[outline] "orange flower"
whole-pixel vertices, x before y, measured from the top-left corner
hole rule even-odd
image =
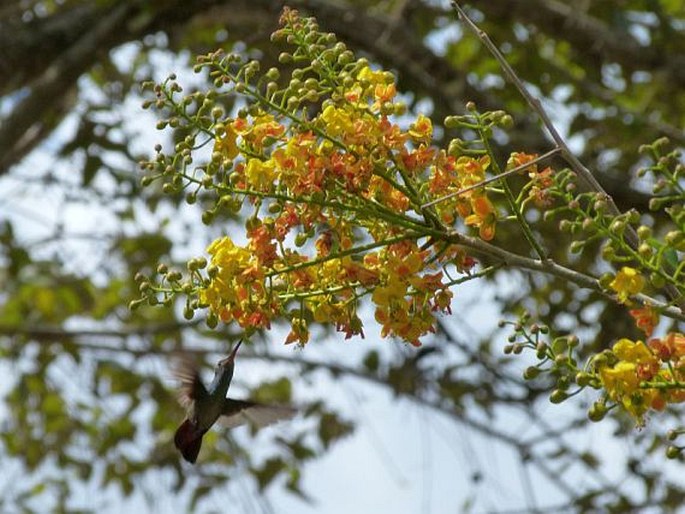
[[[635,309],[629,311],[630,315],[635,319],[637,327],[643,331],[646,335],[648,337],[652,335],[654,329],[659,321],[659,313],[653,308],[649,306],[646,306],[641,308]]]
[[[493,205],[485,195],[472,197],[471,202],[473,213],[465,218],[465,224],[469,226],[475,226],[479,228],[479,237],[485,241],[489,241],[493,239],[495,234],[496,216],[496,212]]]
[[[523,165],[535,159],[539,155],[535,154],[528,154],[520,152],[513,152],[510,156],[507,162],[507,169],[512,169]],[[527,171],[535,173],[537,170],[537,166],[533,164]]]
[[[685,356],[685,335],[681,333],[671,332],[662,339],[655,338],[649,341],[649,346],[661,360],[675,362]]]
[[[250,239],[249,247],[252,251],[257,259],[263,266],[272,267],[277,258],[276,247],[276,243],[273,242],[273,232],[265,225],[263,224],[248,231],[248,236]]]
[[[540,207],[540,208],[549,206],[552,202],[552,198],[549,189],[553,184],[552,174],[553,172],[551,168],[548,167],[540,172],[534,171],[530,171],[529,174],[533,184],[529,192],[528,197],[532,199],[536,206]]]
[[[309,340],[310,334],[309,329],[307,323],[304,319],[300,318],[294,318],[291,322],[291,330],[287,336],[284,344],[288,345],[297,342],[300,346],[304,346]]]

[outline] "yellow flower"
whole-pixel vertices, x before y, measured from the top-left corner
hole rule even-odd
[[[227,159],[233,159],[238,155],[239,151],[236,141],[237,137],[237,134],[231,125],[226,125],[224,136],[215,138],[214,148],[214,152],[218,152]]]
[[[377,287],[372,294],[372,301],[378,306],[387,307],[393,304],[404,300],[407,291],[406,288],[406,284],[401,281],[397,275],[392,275],[388,280],[387,285]]]
[[[485,172],[490,164],[490,157],[486,155],[479,159],[471,158],[473,157],[462,156],[457,159],[455,165],[460,182],[459,187],[466,187],[477,184],[485,179]],[[465,195],[468,196],[469,192]]]
[[[602,383],[609,394],[615,399],[622,396],[631,394],[638,390],[639,386],[639,381],[636,371],[637,367],[635,363],[620,361],[612,367],[603,367],[599,372]]]
[[[207,250],[212,257],[211,263],[219,268],[219,275],[225,282],[229,282],[250,264],[251,257],[251,253],[246,249],[235,245],[228,236],[217,239],[211,243]]]
[[[620,302],[624,303],[628,300],[629,296],[637,294],[641,292],[644,286],[645,282],[644,278],[634,268],[628,267],[623,267],[617,274],[613,281],[609,285],[612,289],[618,293],[618,297]]]
[[[262,161],[259,159],[251,158],[248,162],[245,168],[245,176],[249,184],[257,190],[262,190],[269,189],[273,184],[276,175],[274,162],[270,159],[267,161]]]
[[[656,358],[641,341],[634,342],[626,338],[622,338],[614,344],[612,350],[613,352],[619,360],[639,364],[649,363],[657,360]]]
[[[357,79],[361,82],[367,82],[374,86],[377,85],[386,83],[386,75],[384,71],[375,71],[371,70],[367,65],[361,69],[357,75]]]
[[[353,133],[354,127],[349,113],[344,110],[331,105],[328,105],[320,116],[320,119],[324,122],[326,132],[333,137],[337,137],[343,134]]]
[[[377,84],[374,89],[374,96],[380,106],[382,103],[389,102],[395,97],[396,93],[396,88],[394,84],[389,84],[385,85]]]
[[[418,118],[411,126],[408,132],[411,138],[416,142],[431,143],[433,129],[431,120],[422,114],[419,114]]]
[[[615,343],[612,349],[613,354],[620,360],[614,365],[601,367],[598,371],[601,382],[610,398],[621,405],[641,423],[644,414],[651,408],[657,409],[662,408],[663,400],[659,391],[655,389],[646,389],[640,387],[641,382],[652,379],[659,372],[660,366],[658,359],[640,340],[635,342],[624,338]]]

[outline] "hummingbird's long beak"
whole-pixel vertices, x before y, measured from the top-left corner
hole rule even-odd
[[[242,338],[233,349],[229,355],[229,356],[224,359],[220,360],[218,364],[220,366],[224,366],[233,361],[234,361],[236,355],[238,350],[242,343]]]

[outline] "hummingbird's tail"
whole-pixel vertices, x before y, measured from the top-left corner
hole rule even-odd
[[[192,421],[187,418],[176,431],[174,439],[175,445],[182,455],[185,460],[194,464],[198,456],[202,443],[204,432],[199,432]]]

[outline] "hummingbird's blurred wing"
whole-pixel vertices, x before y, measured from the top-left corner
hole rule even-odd
[[[290,406],[276,405],[267,405],[254,402],[237,400],[226,398],[224,406],[224,414],[219,417],[218,421],[223,427],[231,428],[245,424],[249,424],[258,427],[263,427],[284,420],[292,419],[297,413],[297,409]]]
[[[199,370],[195,361],[187,355],[182,355],[174,359],[172,366],[172,372],[175,378],[180,381],[180,386],[177,397],[180,404],[188,410],[192,410],[194,403],[197,398],[204,397],[208,395],[207,391],[200,378]]]

